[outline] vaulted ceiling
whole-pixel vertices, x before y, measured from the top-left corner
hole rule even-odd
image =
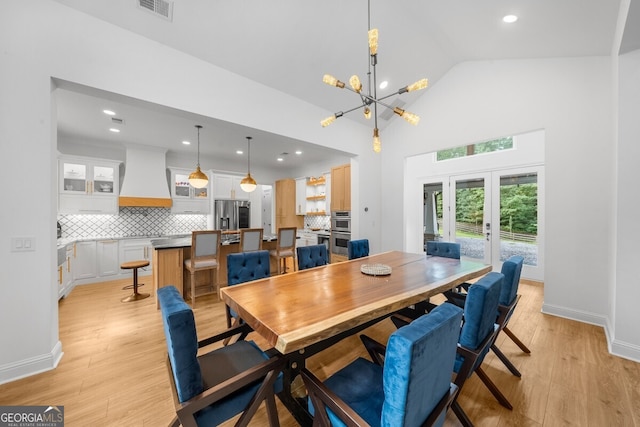
[[[358,74],[365,87],[369,61],[367,47],[367,0],[302,2],[298,0],[240,0],[232,1],[210,0],[176,0],[172,2],[172,16],[170,20],[140,7],[137,0],[86,1],[82,0],[56,0],[61,3],[163,44],[187,53],[238,74],[326,109],[329,114],[357,106],[360,100],[352,93],[322,84],[322,74],[329,73],[346,82],[352,74]],[[433,86],[452,67],[463,61],[612,55],[620,0],[449,0],[371,0],[371,26],[379,29],[377,80],[390,82],[387,90],[378,90],[378,96],[394,91],[425,76]],[[71,135],[91,131],[78,124],[82,115],[81,96],[72,94],[64,97],[61,112],[61,131]],[[428,94],[428,90],[407,94],[400,98],[408,110],[415,98]],[[242,142],[248,130],[230,128],[228,137]],[[630,31],[622,46],[638,46],[639,35]],[[519,19],[513,24],[503,23],[502,17],[509,14],[517,15]],[[361,114],[351,113],[348,119],[361,120]],[[162,113],[179,116],[179,112],[167,111]],[[182,117],[190,123],[194,117]],[[635,13],[630,13],[629,19],[634,19]],[[130,122],[139,118],[127,117]]]

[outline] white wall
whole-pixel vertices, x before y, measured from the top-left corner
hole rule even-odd
[[[52,77],[211,117],[245,125],[359,155],[368,145],[358,142],[371,130],[346,119],[332,129],[322,129],[318,124],[319,119],[331,113],[121,29],[49,0],[6,0],[0,16],[0,134],[2,157],[5,161],[0,177],[4,183],[16,182],[19,176],[19,184],[5,188],[1,221],[0,257],[10,268],[2,268],[0,299],[0,383],[55,366],[60,356],[60,346],[58,342],[57,291],[55,281],[56,159],[55,114],[52,110],[50,81]],[[36,251],[25,253],[9,252],[11,237],[34,237],[36,244]],[[24,176],[24,170],[35,171]]]
[[[636,263],[640,257],[640,232],[638,211],[640,204],[638,186],[640,179],[640,169],[637,164],[640,157],[640,122],[637,115],[640,110],[640,50],[619,56],[618,153],[617,197],[618,201],[617,219],[618,227],[615,251],[617,255],[616,268],[616,286],[614,292],[614,302],[615,316],[612,322],[614,331],[611,346],[613,352],[632,358],[640,353],[640,342],[638,328],[640,317],[638,306],[640,299],[640,280]]]
[[[403,223],[409,201],[403,195],[408,183],[396,172],[403,169],[409,156],[536,129],[545,129],[546,236],[544,312],[605,326],[613,314],[610,309],[611,288],[626,288],[615,280],[615,214],[627,218],[634,212],[628,204],[621,201],[618,207],[612,190],[616,181],[612,102],[612,74],[611,59],[604,57],[529,60],[487,61],[458,64],[410,109],[422,117],[418,129],[396,122],[385,134],[387,139],[392,138],[398,150],[383,152],[382,173],[384,222],[382,244],[386,249],[404,249],[406,245],[403,232],[409,224]],[[609,331],[610,339],[621,339],[636,359],[640,359],[640,336],[627,334],[622,338],[617,331]],[[616,324],[638,324],[639,315],[627,310],[621,313],[618,301]],[[637,141],[640,130],[635,126],[629,130],[629,136]],[[637,97],[631,102],[636,108],[627,107],[629,114],[637,114]],[[629,173],[638,181],[638,168],[629,167]]]

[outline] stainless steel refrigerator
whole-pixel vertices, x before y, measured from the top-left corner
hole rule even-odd
[[[214,205],[214,228],[222,230],[236,230],[250,227],[250,201],[230,200],[215,200]]]

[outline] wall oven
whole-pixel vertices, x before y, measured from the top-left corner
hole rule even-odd
[[[335,231],[331,231],[331,253],[338,255],[348,256],[348,249],[347,245],[350,240],[351,233]]]
[[[342,232],[351,233],[351,222],[350,211],[331,211],[331,232]]]

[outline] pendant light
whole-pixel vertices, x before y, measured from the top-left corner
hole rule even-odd
[[[253,137],[247,136],[248,146],[248,172],[246,177],[242,179],[240,186],[243,191],[248,192],[252,192],[256,189],[257,185],[256,181],[253,178],[250,173],[250,142]]]
[[[207,175],[202,172],[200,168],[199,159],[200,134],[201,125],[194,125],[197,129],[198,134],[197,159],[197,167],[195,171],[190,174],[188,180],[190,185],[196,188],[204,188],[208,183],[208,179]]]

